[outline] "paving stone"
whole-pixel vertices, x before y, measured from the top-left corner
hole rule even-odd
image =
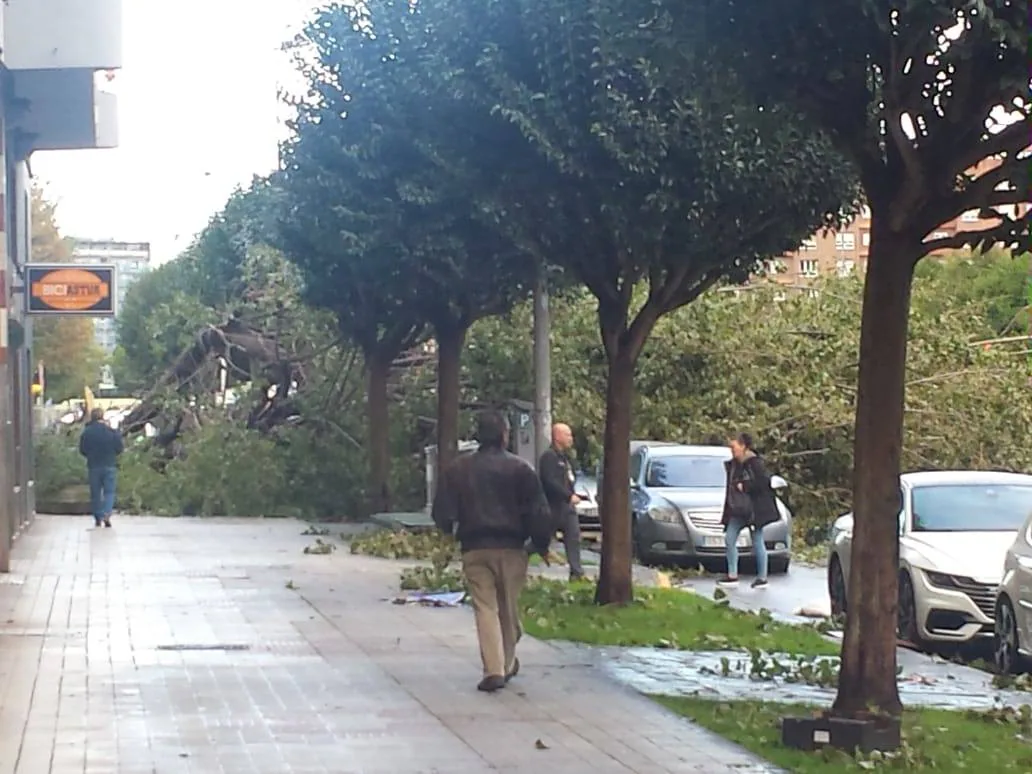
[[[475,691],[479,668],[472,617],[467,609],[428,609],[390,604],[398,579],[398,564],[340,552],[327,556],[304,555],[303,525],[287,520],[119,518],[114,530],[88,530],[88,518],[40,517],[16,544],[12,574],[0,577],[0,774],[479,774],[486,772],[589,774],[750,773],[776,771],[741,749],[673,715],[613,681],[583,653],[528,639],[521,646],[522,674],[506,691],[488,697]]]

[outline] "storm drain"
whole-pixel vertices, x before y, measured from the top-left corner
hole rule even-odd
[[[251,646],[244,644],[222,643],[217,643],[213,644],[182,644],[158,645],[156,650],[173,651],[245,651],[250,650]]]

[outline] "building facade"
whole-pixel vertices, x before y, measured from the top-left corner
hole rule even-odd
[[[834,276],[847,276],[855,272],[865,272],[870,244],[870,211],[865,209],[856,219],[842,230],[827,234],[819,233],[804,241],[799,250],[772,261],[769,270],[769,275],[773,279],[784,284],[804,284],[819,277]],[[944,224],[928,235],[928,241],[952,237],[961,232],[983,230],[993,227],[998,221],[981,218],[979,211],[970,211]],[[1023,216],[1031,209],[1028,203],[999,208],[1015,219]],[[986,160],[976,167],[973,174],[980,175],[996,166],[999,162],[995,160]]]
[[[26,264],[31,260],[31,156],[39,152],[117,147],[117,97],[112,88],[114,73],[122,67],[122,0],[5,0],[0,6],[0,573],[9,572],[11,543],[35,513],[32,395],[32,319],[27,312],[25,298]]]
[[[116,316],[120,309],[129,289],[150,267],[151,255],[150,244],[145,242],[124,242],[109,240],[95,240],[74,238],[72,240],[73,262],[83,264],[100,264],[113,265],[115,269],[115,304]],[[110,317],[94,319],[95,340],[98,346],[108,355],[113,353],[117,344],[117,336],[115,319]]]

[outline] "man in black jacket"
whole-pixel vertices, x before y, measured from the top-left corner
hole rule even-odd
[[[519,597],[526,580],[529,559],[526,544],[529,539],[534,550],[547,560],[553,529],[547,502],[537,476],[531,466],[518,457],[507,452],[509,426],[505,416],[497,412],[484,412],[477,419],[478,450],[455,461],[441,476],[432,507],[432,519],[442,532],[455,535],[460,544],[463,566],[474,611],[483,668],[483,678],[477,688],[491,693],[503,687],[518,673],[519,663],[514,651],[522,633],[519,616]]]
[[[563,532],[563,541],[570,570],[570,580],[577,580],[585,577],[581,561],[581,537],[579,517],[575,507],[581,500],[574,492],[575,474],[567,453],[573,444],[573,435],[569,425],[558,423],[552,427],[552,446],[541,455],[538,470],[542,485],[552,513],[554,528]]]
[[[122,453],[124,446],[121,434],[107,425],[104,420],[104,413],[102,409],[96,408],[91,411],[90,420],[80,437],[79,452],[86,458],[93,516],[97,527],[111,527],[111,517],[115,502],[116,472],[117,457]]]

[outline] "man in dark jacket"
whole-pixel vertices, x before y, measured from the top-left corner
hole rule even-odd
[[[80,437],[79,452],[86,458],[90,490],[92,511],[96,526],[111,527],[111,518],[115,501],[117,457],[123,452],[124,446],[121,434],[107,425],[104,420],[104,413],[102,409],[97,408],[92,410],[89,422]]]
[[[432,507],[432,519],[442,532],[455,535],[461,547],[463,567],[474,611],[483,668],[483,678],[477,688],[491,693],[503,687],[518,673],[519,663],[514,651],[522,633],[519,616],[519,597],[526,580],[529,557],[525,543],[530,540],[534,551],[547,560],[553,525],[537,475],[529,464],[507,451],[509,424],[499,412],[484,412],[478,417],[477,430],[478,450],[455,461],[441,476]]]
[[[585,577],[581,561],[581,536],[579,518],[576,506],[580,499],[574,492],[575,474],[567,453],[573,444],[573,435],[569,425],[558,423],[552,427],[552,446],[541,455],[538,467],[540,479],[552,513],[554,529],[563,531],[563,541],[570,570],[570,580],[577,580]]]

